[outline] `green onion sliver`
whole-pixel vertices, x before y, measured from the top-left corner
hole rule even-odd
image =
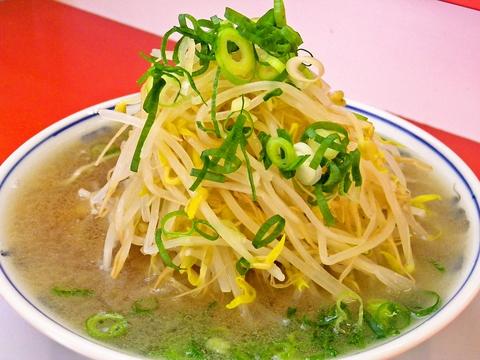
[[[406,307],[400,304],[392,302],[386,302],[379,306],[374,316],[377,321],[381,324],[384,329],[388,329],[395,333],[403,329],[409,325],[411,321],[410,313]]]
[[[99,339],[108,339],[116,337],[123,335],[127,332],[128,323],[126,319],[121,314],[115,313],[108,313],[103,312],[96,314],[87,319],[85,324],[87,333],[94,338]]]
[[[248,178],[251,189],[252,196],[252,200],[255,201],[257,200],[256,194],[256,190],[253,178],[253,173],[249,158],[245,146],[246,140],[244,139],[241,143],[240,147],[245,160],[247,171]]]
[[[342,174],[339,167],[334,163],[330,162],[328,165],[329,170],[329,174],[327,179],[325,183],[322,186],[322,190],[326,192],[333,192],[334,187],[342,180]]]
[[[249,270],[251,265],[249,261],[242,257],[236,263],[236,269],[238,273],[242,276],[244,276]]]
[[[360,170],[360,152],[357,148],[356,150],[350,153],[352,162],[352,167],[351,171],[353,180],[355,184],[358,188],[362,183],[362,178]]]
[[[250,126],[244,126],[242,130],[243,134],[244,134],[245,138],[249,138],[253,132],[254,126],[253,120],[249,112],[243,109],[243,102],[242,105],[242,109],[236,120],[237,121],[239,116],[245,117],[246,122],[248,122]],[[225,132],[225,133],[229,134],[233,130],[235,122],[234,121],[232,125],[233,118],[232,115],[234,114],[232,113],[227,116],[223,123],[223,128]]]
[[[206,127],[201,121],[197,121],[196,124],[199,129],[207,133],[215,133],[215,130],[212,128]]]
[[[340,125],[332,122],[324,121],[320,121],[314,123],[310,125],[305,129],[304,134],[302,137],[302,141],[307,140],[305,139],[309,137],[306,135],[312,132],[310,131],[315,131],[321,129],[335,132],[340,134],[344,136],[344,139],[341,141],[348,143],[349,141],[348,137],[348,133],[346,129]]]
[[[277,137],[275,138],[270,138],[266,145],[266,152],[271,162],[275,165],[280,169],[287,169],[296,161],[297,157],[293,146],[291,142],[281,137]]]
[[[148,135],[155,120],[158,107],[159,97],[162,90],[166,83],[164,79],[160,77],[155,77],[153,81],[153,85],[151,89],[147,95],[144,102],[143,108],[148,114],[147,119],[144,124],[137,144],[134,153],[130,167],[130,171],[137,172],[139,167],[140,161],[140,157],[142,149]]]
[[[258,138],[262,146],[262,149],[259,155],[259,161],[260,159],[263,163],[266,170],[272,165],[272,163],[268,156],[266,149],[266,146],[268,142],[271,137],[272,136],[262,131],[260,131],[257,135]]]
[[[381,339],[386,337],[387,335],[385,331],[381,325],[377,322],[369,312],[365,312],[364,315],[364,319],[367,324],[372,331],[376,336],[377,339]]]
[[[198,169],[192,169],[190,175],[199,178],[201,175],[205,181],[206,180],[213,181],[215,182],[224,183],[226,179],[224,175],[211,172],[207,171],[203,176],[202,175],[202,170]]]
[[[273,216],[268,219],[261,225],[254,238],[251,244],[257,249],[263,247],[267,245],[271,242],[278,237],[283,230],[285,226],[285,219],[281,216],[277,214]]]
[[[195,219],[193,223],[193,227],[194,231],[200,235],[208,240],[209,240],[213,241],[218,239],[219,238],[219,234],[218,233],[215,229],[208,221],[201,219]]]
[[[270,99],[274,97],[277,97],[283,94],[283,90],[279,88],[277,88],[267,93],[263,96],[263,101],[267,102]]]
[[[338,134],[334,133],[329,135],[320,143],[320,145],[316,151],[310,163],[310,167],[313,169],[317,169],[321,162],[327,149],[330,148],[333,143],[339,138]]]
[[[285,9],[283,0],[274,0],[274,16],[275,22],[277,27],[283,27],[287,25],[286,20]]]
[[[428,301],[432,304],[423,308],[421,305],[412,306],[407,308],[416,316],[419,317],[423,317],[429,315],[435,311],[440,307],[441,303],[441,298],[439,294],[433,291],[420,291],[419,296],[425,297],[427,301]]]
[[[89,289],[71,288],[65,288],[56,286],[51,289],[52,294],[53,294],[60,297],[87,297],[92,296],[94,295],[94,291]]]
[[[197,177],[197,178],[194,182],[190,187],[189,190],[194,191],[196,190],[201,183],[206,177],[208,172],[209,172],[209,165],[210,161],[208,157],[203,158],[203,165],[202,169],[192,169],[191,175]],[[197,173],[194,175],[194,171]]]
[[[187,213],[183,210],[177,210],[166,214],[160,221],[160,227],[164,235],[168,238],[174,238],[182,236],[187,236],[192,234],[194,230],[194,225],[192,220],[188,218]],[[184,231],[169,231],[165,228],[167,228],[170,220],[174,221],[178,218],[184,218],[190,223],[188,229]]]
[[[317,206],[318,206],[323,216],[325,223],[327,226],[331,226],[335,224],[335,219],[331,213],[326,199],[323,193],[323,189],[321,184],[317,184],[315,187],[315,193]]]
[[[444,265],[438,261],[437,261],[433,259],[429,261],[432,266],[434,266],[437,271],[444,273],[446,269]]]
[[[150,313],[158,308],[158,302],[157,298],[153,296],[148,296],[150,297],[143,298],[136,301],[134,303],[132,306],[132,311],[137,314],[143,314]]]
[[[163,243],[162,238],[162,229],[160,228],[156,230],[155,236],[155,240],[158,250],[160,256],[165,266],[172,268],[176,270],[180,270],[181,268],[173,262],[170,256]]]
[[[215,74],[215,76],[213,84],[213,91],[211,101],[211,113],[210,111],[212,121],[214,126],[214,131],[217,137],[220,137],[220,131],[217,119],[216,118],[216,98],[218,90],[218,85],[220,74],[220,68],[218,68]]]
[[[375,328],[383,330],[384,335],[387,336],[398,334],[403,329],[409,325],[411,321],[411,313],[409,309],[403,305],[395,302],[384,300],[373,300],[368,303],[367,306],[368,313],[371,315],[372,319],[366,319],[369,325],[375,333],[379,336],[380,331],[376,332]]]
[[[286,312],[287,318],[292,319],[295,315],[297,312],[297,308],[295,307],[288,307]]]

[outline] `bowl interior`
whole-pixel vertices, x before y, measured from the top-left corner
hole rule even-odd
[[[478,263],[480,252],[480,213],[478,199],[480,192],[477,178],[463,162],[444,145],[423,131],[395,116],[355,102],[349,102],[349,109],[366,116],[373,122],[378,132],[385,137],[393,139],[409,148],[419,158],[433,166],[433,177],[442,178],[446,185],[458,194],[461,207],[465,210],[469,225],[466,235],[468,241],[458,279],[452,288],[450,296],[444,300],[442,310],[430,317],[416,324],[398,337],[375,345],[360,353],[348,356],[353,359],[372,359],[392,356],[413,346],[424,340],[447,324],[472,300],[480,285],[480,267]],[[0,168],[0,250],[6,237],[4,222],[7,217],[9,200],[35,166],[73,140],[84,139],[94,136],[112,124],[101,119],[97,114],[98,109],[111,107],[121,99],[117,99],[95,106],[73,115],[53,125],[40,133],[21,146]],[[133,359],[128,355],[108,349],[74,332],[66,327],[29,295],[28,289],[15,276],[4,259],[0,259],[0,289],[3,296],[16,310],[36,327],[64,345],[92,358],[113,359]]]

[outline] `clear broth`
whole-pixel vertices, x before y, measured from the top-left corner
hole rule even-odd
[[[107,137],[88,143],[81,142],[72,145],[31,171],[30,177],[22,184],[10,205],[9,236],[2,249],[5,256],[2,261],[30,299],[46,313],[85,337],[85,320],[93,314],[103,311],[112,311],[124,314],[129,322],[127,335],[107,341],[106,345],[128,352],[154,357],[208,359],[231,359],[236,348],[280,345],[294,332],[297,340],[307,343],[307,332],[301,330],[302,324],[287,318],[287,308],[295,307],[299,316],[314,316],[321,309],[328,308],[334,301],[322,290],[298,292],[289,289],[281,290],[262,289],[258,291],[259,296],[255,304],[249,307],[250,315],[242,316],[238,310],[227,310],[224,305],[231,299],[220,294],[191,297],[174,298],[175,290],[167,286],[154,293],[159,302],[158,309],[148,314],[134,314],[131,307],[135,301],[152,295],[151,288],[155,279],[147,277],[149,259],[134,246],[125,266],[117,280],[111,279],[109,273],[99,270],[107,221],[91,215],[88,202],[79,198],[78,189],[96,190],[102,185],[113,162],[108,162],[85,174],[68,186],[62,183],[80,166],[92,161],[89,149],[95,143],[108,141]],[[406,168],[407,176],[413,179],[410,185],[413,194],[440,193],[444,200],[431,204],[427,226],[433,233],[442,232],[440,238],[433,241],[413,240],[413,247],[417,268],[415,275],[418,288],[436,291],[444,298],[448,296],[452,282],[461,268],[465,241],[462,235],[468,226],[463,210],[458,208],[455,195],[438,181],[432,181],[425,173]],[[374,278],[362,276],[362,298],[398,298]],[[56,297],[51,290],[55,286],[93,289],[96,295],[88,297]],[[226,355],[207,350],[204,345],[211,337],[223,339],[231,345]],[[306,345],[292,357],[282,356],[277,358],[305,358],[315,350]],[[357,350],[349,344],[339,344],[337,351],[342,353]],[[442,273],[432,265],[434,260],[446,267]],[[373,336],[367,337],[368,342],[373,341]],[[257,354],[254,358],[264,358]]]

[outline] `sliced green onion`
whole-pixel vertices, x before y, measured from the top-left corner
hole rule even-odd
[[[141,151],[148,135],[155,120],[158,107],[159,97],[162,90],[166,83],[164,79],[160,77],[154,77],[153,84],[152,88],[147,95],[144,102],[143,108],[148,114],[147,119],[144,124],[137,144],[134,153],[130,167],[130,171],[137,172],[139,167]]]
[[[275,88],[277,89],[272,90],[264,95],[263,98],[264,101],[266,102],[270,99],[274,97],[275,97],[279,96],[283,94],[283,90],[279,88]]]
[[[287,75],[286,71],[279,72],[278,70],[277,70],[272,66],[267,63],[259,62],[256,66],[256,75],[260,80],[273,81],[283,81],[287,76]]]
[[[249,158],[248,159],[248,154],[246,150],[245,143],[246,145],[246,140],[245,140],[241,142],[240,146],[245,160],[247,171],[248,178],[249,182],[251,188],[252,198],[253,201],[257,201],[255,184],[254,183],[253,177],[253,173]]]
[[[326,181],[322,186],[322,190],[329,193],[333,192],[333,191],[336,186],[342,179],[342,173],[339,168],[334,162],[330,162],[328,165],[328,177]]]
[[[441,303],[441,298],[439,294],[433,291],[422,291],[417,294],[417,298],[424,298],[422,299],[417,299],[417,300],[431,304],[424,307],[419,304],[409,307],[408,308],[415,316],[419,317],[423,317],[429,315],[434,312],[440,307]]]
[[[145,314],[150,313],[156,310],[159,306],[157,298],[153,296],[149,296],[138,300],[133,303],[132,307],[132,311],[137,314]]]
[[[295,307],[288,307],[287,310],[286,315],[287,313],[287,318],[291,319],[292,318],[294,317],[297,312],[297,308]]]
[[[238,116],[244,116],[247,123],[248,121],[249,125],[250,126],[244,126],[242,131],[245,138],[249,138],[253,132],[254,126],[253,119],[248,111],[244,110],[243,109],[243,101],[242,103],[242,109],[239,115]],[[233,129],[233,125],[231,124],[231,120],[233,120],[232,113],[224,120],[223,124],[223,128],[226,133],[230,133]],[[237,117],[236,121],[238,121],[238,117]]]
[[[295,56],[296,51],[303,41],[300,35],[290,27],[286,25],[279,27],[276,26],[274,9],[270,10],[256,22],[253,21],[244,15],[234,10],[227,8],[225,12],[225,18],[237,26],[239,33],[248,40],[255,44],[272,56],[287,61],[290,57]],[[278,3],[277,8],[278,21],[282,23],[281,11]]]
[[[228,174],[232,173],[236,171],[240,168],[242,163],[240,159],[236,156],[236,152],[237,146],[236,142],[232,142],[228,148],[226,148],[224,152],[214,152],[213,160],[210,161],[209,169],[207,170],[220,174]],[[205,150],[201,157],[203,159],[208,156],[209,150]],[[223,158],[223,165],[219,163]],[[222,155],[215,155],[216,153],[220,153]]]
[[[316,130],[326,130],[338,133],[343,135],[342,143],[346,145],[349,141],[348,133],[346,129],[342,127],[342,126],[332,122],[323,121],[319,121],[314,123],[310,125],[305,129],[304,133],[301,138],[301,141],[305,141],[309,138],[315,139],[317,134],[316,135]],[[321,138],[320,142],[324,139]],[[335,150],[339,150],[336,147]]]
[[[207,133],[215,133],[215,130],[212,128],[206,127],[202,122],[198,121],[197,120],[196,124],[199,129]]]
[[[341,195],[343,195],[347,194],[351,186],[352,182],[351,177],[350,179],[350,174],[347,172],[343,178],[339,185],[339,191]]]
[[[173,28],[165,32],[165,33],[162,38],[161,49],[161,54],[162,60],[166,65],[169,61],[166,54],[166,52],[168,41],[170,36],[176,32],[175,28]]]
[[[277,131],[277,133],[278,137],[282,138],[288,141],[293,144],[293,140],[291,136],[286,130],[282,128],[278,128]]]
[[[446,270],[444,265],[438,261],[432,259],[432,260],[429,261],[438,271],[443,273]]]
[[[93,159],[94,158],[98,158],[98,156],[102,153],[106,146],[106,144],[102,143],[101,143],[93,145],[90,149],[90,153]],[[106,151],[105,156],[113,155],[117,155],[120,154],[120,148],[116,146],[112,146]]]
[[[280,169],[287,169],[294,163],[297,158],[294,148],[291,142],[281,137],[275,138],[270,138],[266,145],[266,152],[271,162],[275,165]]]
[[[365,321],[369,327],[376,336],[377,339],[381,339],[386,337],[387,335],[385,331],[381,325],[375,320],[371,314],[368,311],[364,313],[364,317]]]
[[[311,155],[300,155],[302,156],[297,156],[297,159],[284,171],[291,171],[295,170],[305,162],[310,156]]]
[[[222,73],[228,80],[234,84],[242,84],[248,82],[253,76],[255,72],[255,63],[256,63],[252,44],[246,39],[240,35],[238,31],[230,27],[226,27],[219,31],[216,43],[216,48],[215,57],[218,64],[222,71]],[[233,43],[238,47],[238,51],[234,53],[229,53],[228,48],[228,43]]]
[[[195,219],[193,223],[193,227],[194,231],[200,235],[208,240],[209,240],[213,241],[218,239],[219,238],[219,234],[218,233],[215,229],[207,220],[199,219]],[[201,228],[205,228],[205,231]]]
[[[193,192],[207,176],[210,173],[223,175],[235,172],[242,164],[241,160],[236,156],[238,145],[243,141],[245,141],[244,126],[245,122],[248,118],[242,111],[237,118],[231,129],[227,134],[227,136],[223,144],[218,148],[204,150],[201,155],[201,159],[203,160],[203,167],[201,170],[195,169],[197,175],[197,178],[190,188]],[[223,160],[223,164],[219,163]]]
[[[223,174],[219,174],[207,171],[207,173],[203,176],[203,180],[207,180],[216,182],[223,183],[225,182],[226,178]],[[192,169],[190,175],[199,178],[201,175],[202,170],[196,169]]]
[[[160,228],[162,229],[162,233],[168,238],[173,238],[183,236],[188,236],[192,234],[194,230],[194,224],[192,220],[188,218],[187,213],[183,210],[177,210],[166,214],[160,221]],[[168,220],[169,221],[173,219],[174,222],[178,218],[182,218],[182,217],[186,219],[190,224],[189,228],[184,231],[170,231],[166,229]]]
[[[354,116],[358,119],[362,121],[368,121],[368,118],[365,116],[358,113],[353,112]]]
[[[274,240],[280,235],[283,230],[285,226],[285,219],[281,216],[277,214],[273,216],[268,219],[261,225],[254,238],[251,244],[257,249],[263,247],[267,245]]]
[[[238,273],[242,276],[244,276],[249,270],[251,266],[249,261],[242,257],[236,263],[236,269]]]
[[[94,291],[89,289],[73,288],[65,288],[56,286],[51,289],[52,294],[53,294],[60,297],[89,297],[94,295]]]
[[[274,10],[272,9],[270,9],[256,21],[256,24],[263,25],[275,25]]]
[[[325,153],[327,149],[332,148],[332,144],[334,144],[335,140],[339,139],[339,138],[338,134],[334,133],[333,133],[324,138],[317,150],[313,156],[312,160],[310,163],[310,167],[315,170],[319,167],[324,157]]]
[[[128,323],[126,319],[121,314],[115,313],[108,313],[102,312],[89,317],[86,321],[86,330],[89,335],[97,339],[109,339],[120,336],[124,335],[127,331]]]
[[[409,325],[411,321],[410,317],[410,313],[407,308],[400,304],[392,302],[386,302],[379,306],[375,314],[375,317],[384,328],[394,330],[392,331],[397,332],[402,329],[403,329]]]
[[[260,131],[257,135],[258,138],[262,146],[262,149],[259,155],[259,161],[260,159],[263,163],[266,170],[273,164],[267,154],[266,147],[267,144],[271,136],[262,131]]]
[[[373,319],[384,332],[386,336],[394,335],[399,333],[399,331],[407,327],[411,321],[411,314],[408,308],[398,303],[384,300],[372,300],[367,305],[367,309]]]
[[[277,27],[283,27],[287,25],[286,20],[285,9],[283,0],[274,0],[274,16],[275,22]]]
[[[220,131],[217,119],[216,118],[216,98],[218,90],[218,85],[220,74],[220,68],[218,68],[215,74],[215,76],[213,84],[213,91],[211,101],[211,119],[213,123],[214,127],[214,131],[217,137],[220,137]]]
[[[173,262],[170,256],[163,243],[162,238],[162,229],[160,228],[156,230],[155,236],[155,240],[158,250],[160,256],[165,266],[172,268],[176,270],[181,270],[181,268]]]
[[[201,183],[206,177],[208,172],[209,172],[209,165],[210,161],[208,157],[203,158],[203,166],[201,170],[196,169],[192,169],[192,176],[194,171],[198,174],[194,175],[198,178],[194,181],[194,183],[190,186],[189,190],[194,191],[196,190]]]
[[[351,152],[352,168],[351,173],[352,171],[352,177],[356,187],[361,186],[362,182],[362,178],[360,170],[360,152],[357,148],[355,151]]]
[[[325,223],[327,226],[331,226],[335,224],[335,219],[329,209],[327,201],[323,193],[322,185],[318,183],[315,187],[315,193],[317,206],[318,206],[321,212],[324,219]]]

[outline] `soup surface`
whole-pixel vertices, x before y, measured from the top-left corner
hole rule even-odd
[[[8,223],[10,235],[2,245],[2,262],[25,294],[45,313],[86,338],[85,320],[98,312],[113,312],[122,314],[128,322],[127,332],[122,336],[106,340],[103,344],[129,352],[155,358],[180,359],[316,359],[327,358],[366,347],[378,337],[368,326],[356,330],[351,324],[332,330],[332,322],[328,320],[334,302],[326,293],[312,284],[302,291],[295,289],[257,289],[257,301],[242,310],[227,310],[224,305],[232,299],[217,293],[178,296],[190,289],[181,282],[168,282],[157,291],[151,290],[156,278],[155,271],[148,273],[150,259],[135,249],[117,279],[113,280],[108,271],[100,270],[107,220],[91,215],[89,202],[79,197],[79,189],[94,191],[102,186],[114,159],[86,171],[68,185],[65,181],[80,167],[94,161],[93,146],[108,142],[109,136],[74,143],[32,170],[29,179],[22,183],[11,202]],[[436,292],[443,298],[449,297],[450,285],[461,268],[464,243],[462,235],[468,224],[453,191],[432,180],[427,173],[405,166],[413,194],[438,193],[444,199],[430,204],[427,216],[422,223],[435,239],[427,241],[413,238],[413,247],[417,267],[414,275],[418,289],[428,289]],[[374,278],[357,274],[356,281],[363,299],[383,298],[404,303],[412,300],[415,294],[398,294],[390,292]],[[62,294],[60,289],[85,289],[72,296]],[[354,313],[358,309],[354,306],[346,310]],[[256,283],[252,276],[248,281]]]

